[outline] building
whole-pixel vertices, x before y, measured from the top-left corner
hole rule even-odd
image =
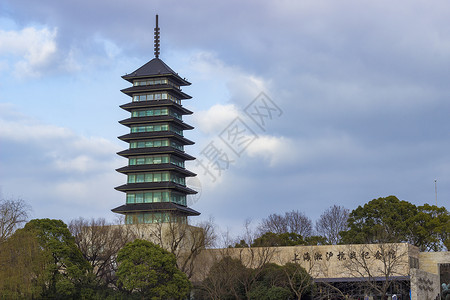
[[[125,215],[127,224],[156,223],[172,222],[187,223],[187,216],[195,216],[201,214],[187,206],[187,195],[198,193],[186,186],[186,177],[192,177],[197,175],[185,168],[185,161],[196,159],[184,152],[184,146],[195,144],[190,140],[184,137],[184,131],[194,129],[183,121],[183,116],[193,113],[182,106],[182,101],[192,98],[181,90],[181,87],[191,85],[186,79],[182,78],[159,58],[159,37],[158,16],[156,16],[155,41],[155,57],[147,63],[129,74],[121,77],[133,85],[121,91],[130,97],[130,102],[119,107],[130,113],[130,117],[119,122],[129,128],[129,133],[118,137],[130,145],[128,149],[117,153],[128,159],[128,165],[116,170],[127,176],[127,183],[115,189],[126,193],[126,204],[113,209],[113,212]]]
[[[296,263],[303,267],[313,279],[317,287],[315,299],[362,299],[379,300],[384,299],[382,292],[389,299],[395,299],[394,295],[400,300],[432,300],[439,299],[442,283],[450,284],[450,252],[420,252],[418,247],[405,243],[386,244],[331,245],[241,248],[208,249],[203,252],[197,263],[202,266],[192,279],[201,282],[208,274],[209,268],[225,256],[229,256],[240,260],[245,267],[256,268],[262,264],[267,262],[283,265],[287,263]]]

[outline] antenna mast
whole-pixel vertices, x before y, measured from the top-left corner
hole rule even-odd
[[[435,194],[436,206],[438,206],[437,195],[437,179],[434,180],[435,186]]]
[[[156,26],[154,30],[154,54],[156,58],[159,58],[160,50],[160,30],[158,26],[158,15],[156,15]]]

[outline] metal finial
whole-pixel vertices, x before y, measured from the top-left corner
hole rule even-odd
[[[156,58],[159,58],[160,50],[160,42],[159,38],[160,30],[158,26],[158,15],[156,15],[156,26],[154,30],[154,53]]]

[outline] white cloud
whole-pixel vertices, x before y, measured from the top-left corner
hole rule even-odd
[[[216,134],[220,133],[223,129],[237,117],[242,113],[237,109],[235,105],[231,104],[225,105],[220,104],[216,104],[212,106],[212,107],[205,111],[199,111],[194,114],[194,121],[197,128],[205,133],[210,134]]]
[[[15,112],[7,105],[1,105],[0,124],[0,143],[2,147],[2,152],[0,158],[0,187],[7,193],[22,198],[30,204],[38,217],[46,217],[70,219],[80,216],[105,216],[110,209],[120,203],[121,193],[114,191],[114,187],[125,182],[125,177],[114,170],[123,164],[115,153],[121,150],[119,146],[103,138],[81,136],[68,129],[44,124]]]
[[[251,143],[246,150],[250,157],[261,157],[266,160],[268,160],[271,167],[276,166],[282,166],[288,164],[292,164],[293,161],[296,161],[296,157],[298,154],[298,150],[294,142],[289,139],[285,137],[279,137],[264,135],[266,136],[260,136]]]
[[[9,31],[0,30],[0,55],[7,55],[11,57],[11,60],[15,62],[14,74],[19,77],[26,77],[31,76],[35,77],[40,75],[40,69],[48,67],[48,66],[57,53],[57,46],[56,44],[57,28],[50,29],[46,28],[41,29],[37,29],[33,27],[28,27],[18,31],[11,30]]]
[[[262,77],[252,73],[247,72],[236,66],[230,65],[219,59],[212,52],[197,52],[191,59],[190,64],[190,69],[195,71],[199,80],[208,80],[209,84],[213,82],[213,85],[226,91],[228,98],[227,100],[240,105],[245,106],[255,98],[256,96],[262,92],[267,92],[270,90],[271,82]],[[216,89],[216,95],[220,94]]]

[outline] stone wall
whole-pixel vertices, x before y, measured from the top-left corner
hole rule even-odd
[[[443,263],[450,263],[450,251],[445,251],[447,252],[423,252],[419,253],[419,269],[420,269],[427,272],[438,275],[439,273],[438,264]]]
[[[436,274],[431,273],[418,269],[411,269],[410,279],[411,285],[411,300],[435,300],[438,295],[439,295],[440,291],[439,276]]]
[[[350,278],[370,276],[379,277],[384,277],[409,276],[409,257],[412,255],[417,255],[418,251],[407,244],[372,244],[370,245],[337,245],[303,246],[270,247],[246,248],[211,249],[204,252],[199,260],[205,275],[213,263],[225,256],[229,256],[240,259],[246,267],[255,268],[260,264],[269,262],[283,265],[289,262],[300,264],[314,278]]]

